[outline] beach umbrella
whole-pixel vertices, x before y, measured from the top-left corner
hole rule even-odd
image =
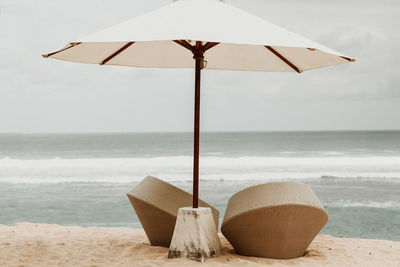
[[[200,108],[200,77],[202,69],[278,72],[291,72],[300,73],[304,71],[354,61],[353,59],[333,50],[264,20],[258,17],[218,0],[179,0],[153,11],[70,43],[62,49],[55,52],[43,55],[43,57],[81,63],[152,68],[195,68],[194,138],[193,177],[193,208],[198,208]]]

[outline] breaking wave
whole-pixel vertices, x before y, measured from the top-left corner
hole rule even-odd
[[[0,159],[0,183],[55,183],[80,182],[117,183],[129,183],[139,181],[147,175],[154,175],[170,181],[190,181],[192,172],[192,156],[171,156],[170,157],[128,158],[83,158],[73,159],[65,158],[43,159],[20,159],[6,158]],[[235,157],[204,156],[200,158],[200,176],[202,180],[264,180],[297,179],[342,178],[373,178],[380,179],[384,178],[395,179],[400,179],[400,156],[352,157],[341,156],[319,157],[255,157],[251,156]]]

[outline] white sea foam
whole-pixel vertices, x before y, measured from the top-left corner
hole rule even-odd
[[[101,182],[126,183],[138,181],[150,174],[168,180],[184,181],[191,180],[192,166],[192,156],[173,156],[171,157],[127,158],[102,158],[68,159],[59,158],[49,159],[18,159],[6,158],[0,159],[0,182],[7,183],[54,183],[77,182]],[[206,156],[200,158],[200,171],[201,179],[208,180],[262,180],[285,179],[305,179],[335,177],[360,178],[387,178],[400,179],[400,157],[396,156],[390,157],[342,157],[336,156],[326,157],[229,157]]]
[[[341,201],[336,201],[331,203],[327,203],[326,202],[325,207],[340,207],[338,208],[347,207],[362,207],[381,208],[400,208],[400,203],[392,201],[381,202],[375,201],[353,201],[355,202],[348,200],[339,200]]]

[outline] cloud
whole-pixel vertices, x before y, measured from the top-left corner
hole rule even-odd
[[[2,39],[0,54],[0,132],[63,132],[130,131],[192,131],[194,70],[162,70],[88,65],[63,62],[40,58],[41,54],[60,48],[70,41],[169,3],[169,0],[136,1],[116,1],[14,0],[1,0],[0,35]],[[202,88],[202,130],[284,130],[347,129],[400,129],[400,98],[398,69],[400,37],[396,34],[399,24],[397,15],[400,8],[400,3],[394,0],[372,1],[322,1],[256,0],[250,1],[230,0],[226,1],[334,49],[357,58],[357,62],[298,74],[288,73],[257,73],[207,70],[203,73]]]

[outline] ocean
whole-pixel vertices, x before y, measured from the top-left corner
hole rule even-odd
[[[217,207],[222,220],[229,197],[240,190],[253,185],[275,181],[294,181],[307,184],[312,187],[328,211],[330,218],[322,233],[342,237],[384,239],[400,241],[400,131],[356,131],[352,132],[257,132],[235,133],[202,133],[200,147],[200,198]],[[125,194],[148,174],[167,181],[191,193],[192,179],[192,133],[140,133],[130,134],[0,134],[0,224],[13,225],[19,222],[26,222],[105,227],[128,227],[141,228],[140,224]]]

